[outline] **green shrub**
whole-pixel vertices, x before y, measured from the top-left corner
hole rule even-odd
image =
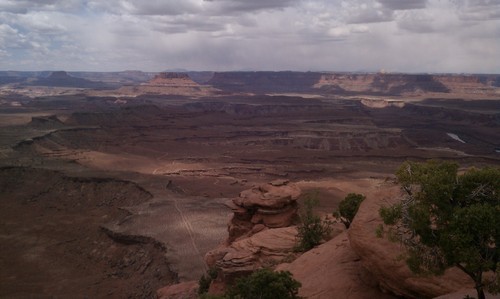
[[[198,294],[203,294],[207,292],[209,288],[212,281],[213,280],[217,277],[218,273],[218,269],[214,267],[209,269],[206,274],[203,274],[200,278],[198,284],[199,282]]]
[[[261,269],[256,271],[247,277],[238,279],[233,287],[225,295],[232,299],[294,299],[300,298],[298,295],[298,291],[301,286],[301,283],[294,279],[291,273],[287,271],[274,272],[268,269]]]
[[[306,251],[311,249],[320,244],[321,241],[329,236],[331,232],[331,222],[323,220],[318,216],[313,213],[313,208],[318,205],[318,199],[313,195],[309,195],[304,202],[304,211],[301,213],[300,218],[301,222],[298,226],[298,243],[295,249],[297,251]]]
[[[394,225],[401,218],[401,214],[402,210],[401,204],[397,204],[389,207],[384,207],[384,206],[379,209],[379,213],[383,220],[385,224],[390,225]]]
[[[361,203],[366,197],[362,194],[350,193],[340,202],[338,211],[333,213],[335,217],[339,217],[342,222],[345,226],[348,229],[354,218],[358,210]]]

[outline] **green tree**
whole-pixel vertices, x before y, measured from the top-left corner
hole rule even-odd
[[[362,201],[366,198],[364,195],[355,193],[350,193],[340,202],[338,211],[334,212],[334,216],[339,217],[342,223],[345,225],[346,229],[348,229],[354,218],[357,212]]]
[[[300,215],[301,222],[298,226],[298,233],[297,237],[298,241],[296,248],[297,251],[307,251],[311,249],[320,244],[321,241],[329,236],[331,232],[331,224],[329,221],[323,220],[319,216],[315,214],[313,210],[315,206],[317,206],[319,202],[315,193],[311,194],[308,194],[304,202],[304,208]]]
[[[407,262],[411,270],[417,273],[441,273],[448,267],[456,266],[473,279],[479,299],[485,299],[484,290],[486,286],[492,293],[498,290],[498,275],[500,256],[500,169],[491,168],[471,169],[459,175],[457,163],[430,161],[425,163],[404,162],[396,173],[399,181],[406,193],[401,202],[391,207],[382,207],[380,214],[386,224],[394,224],[401,240],[408,250]],[[485,281],[483,274],[489,271],[493,272],[497,281]]]
[[[295,299],[300,298],[298,295],[298,291],[301,286],[301,283],[295,280],[289,271],[284,271],[274,272],[268,269],[261,269],[254,272],[247,277],[238,279],[233,287],[227,292],[227,297],[234,299]]]

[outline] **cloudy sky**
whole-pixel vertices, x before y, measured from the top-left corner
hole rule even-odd
[[[500,0],[227,0],[0,0],[0,70],[68,70],[109,71],[132,70],[157,71],[179,68],[191,70],[209,70],[222,71],[233,70],[368,71],[421,72],[500,73]]]

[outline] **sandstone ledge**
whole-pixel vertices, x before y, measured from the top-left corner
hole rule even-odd
[[[299,290],[299,295],[309,299],[349,298],[352,299],[377,298],[384,299],[396,298],[388,294],[384,294],[378,287],[377,283],[371,276],[361,265],[359,257],[353,252],[348,239],[347,234],[344,232],[333,239],[305,253],[290,264],[281,264],[276,269],[277,271],[288,270],[293,274],[294,278],[301,282],[302,286]]]

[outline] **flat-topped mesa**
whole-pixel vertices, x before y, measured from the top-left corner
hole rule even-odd
[[[158,74],[145,85],[160,86],[198,86],[198,84],[191,79],[186,73],[163,72]]]
[[[229,243],[241,237],[266,228],[277,228],[290,226],[297,214],[297,200],[301,193],[300,189],[295,185],[286,180],[277,180],[270,183],[260,185],[241,192],[238,198],[232,199],[225,204],[233,210],[233,216],[228,225],[229,236],[227,241]]]

